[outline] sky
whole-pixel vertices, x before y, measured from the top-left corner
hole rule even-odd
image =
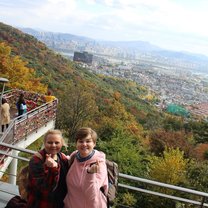
[[[185,51],[202,54],[208,56],[208,29],[207,25],[208,15],[208,0],[0,0],[0,22],[16,27],[24,27],[54,32],[68,33],[87,37],[100,40],[125,41],[147,41],[162,48],[178,51]]]

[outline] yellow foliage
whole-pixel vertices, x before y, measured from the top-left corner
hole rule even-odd
[[[150,94],[149,94],[144,97],[144,98],[149,101],[153,100],[154,96]]]
[[[149,166],[150,170],[149,174],[152,179],[166,183],[173,184],[177,184],[185,179],[186,168],[187,164],[187,160],[183,158],[184,154],[184,153],[178,149],[179,148],[175,149],[169,148],[171,149],[166,149],[163,153],[163,157],[157,157],[155,156],[151,157]]]
[[[134,206],[136,204],[137,200],[132,194],[128,192],[129,193],[124,193],[122,199],[122,204],[129,206]]]
[[[29,68],[26,66],[28,62],[22,61],[20,57],[11,55],[11,48],[4,43],[2,41],[0,44],[0,66],[1,70],[0,73],[0,77],[2,77],[7,78],[10,82],[6,85],[12,88],[16,88],[28,91],[30,91],[42,93],[46,93],[48,87],[44,85],[40,82],[41,78],[36,77],[34,69]]]
[[[140,86],[140,90],[145,91],[147,90],[145,86]]]

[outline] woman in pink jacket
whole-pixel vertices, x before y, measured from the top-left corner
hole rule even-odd
[[[64,200],[64,204],[65,204],[64,208],[107,208],[107,200],[106,196],[108,189],[108,182],[107,169],[105,161],[105,153],[95,150],[94,148],[96,145],[97,136],[96,132],[89,128],[82,128],[78,130],[75,137],[77,150],[71,154],[76,156],[69,170],[66,178],[67,184],[68,192]],[[100,191],[102,186],[102,189],[105,191]]]

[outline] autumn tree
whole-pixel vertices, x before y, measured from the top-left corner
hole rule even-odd
[[[108,98],[110,99],[104,99],[103,102],[105,104],[104,107],[100,113],[101,116],[97,119],[99,121],[97,123],[99,124],[97,128],[100,136],[108,140],[109,140],[115,129],[120,128],[140,138],[143,132],[143,127],[137,122],[135,117],[130,113],[126,111],[125,105],[119,101],[113,98]]]
[[[187,160],[185,159],[184,158],[184,152],[179,150],[179,148],[174,149],[172,148],[166,148],[161,157],[154,156],[150,157],[150,162],[149,167],[150,169],[149,174],[150,178],[159,181],[166,183],[173,184],[177,184],[184,180],[186,171]]]
[[[177,185],[184,182],[186,179],[187,164],[188,162],[184,157],[184,152],[180,151],[179,148],[174,149],[172,148],[166,148],[164,152],[163,153],[162,157],[152,156],[150,157],[149,170],[149,176],[152,180],[174,185]],[[170,207],[175,207],[175,203],[174,202],[167,199],[163,199],[156,197],[152,196],[150,201],[154,202],[155,208]],[[154,192],[155,191],[160,192],[167,194],[174,194],[174,190],[166,189],[168,188],[158,187],[153,187]]]
[[[93,118],[93,115],[97,112],[97,108],[94,95],[93,94],[87,86],[82,83],[78,84],[67,83],[63,92],[65,93],[60,94],[59,99],[57,118],[57,128],[63,129],[69,138],[68,142],[70,145],[70,141],[73,141],[73,138],[75,133],[78,129],[79,128],[85,125],[85,126],[91,124],[91,118]]]
[[[193,147],[192,142],[192,135],[190,134],[188,134],[183,131],[166,131],[163,129],[157,129],[157,130],[150,132],[150,147],[151,151],[157,155],[160,155],[165,149],[165,147],[173,148],[177,148],[177,147],[184,152],[186,156],[189,156],[191,152]]]
[[[6,85],[12,88],[16,88],[24,90],[37,92],[41,93],[45,93],[47,91],[47,87],[40,82],[42,78],[37,78],[34,69],[30,68],[27,67],[27,62],[23,61],[20,57],[16,56],[13,56],[11,52],[11,48],[4,43],[2,41],[0,44],[0,67],[1,71],[0,72],[0,76],[3,77],[7,78],[10,82]]]
[[[203,143],[201,144],[197,144],[195,148],[194,148],[192,152],[192,156],[196,158],[198,161],[202,161],[206,159],[207,159],[208,145],[208,143]]]

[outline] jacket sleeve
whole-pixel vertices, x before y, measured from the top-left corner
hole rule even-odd
[[[39,192],[45,193],[53,191],[56,187],[58,183],[60,170],[60,165],[59,163],[57,168],[51,168],[47,167],[41,159],[36,156],[33,156],[30,161],[29,164],[29,188],[31,188]]]

